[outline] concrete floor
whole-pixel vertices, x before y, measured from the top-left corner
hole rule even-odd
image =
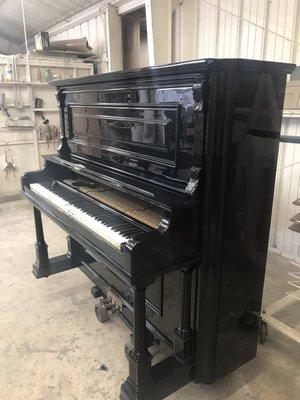
[[[117,316],[109,322],[101,325],[94,315],[94,301],[90,294],[91,284],[80,271],[74,270],[46,279],[36,281],[31,272],[31,266],[34,259],[34,232],[31,206],[25,200],[0,204],[0,400],[94,400],[118,400],[120,384],[126,378],[128,370],[123,348],[129,336],[129,331]],[[170,400],[225,400],[295,400],[300,398],[300,381],[299,377],[300,351],[296,344],[272,329],[265,346],[259,346],[257,358],[216,384],[209,386],[190,384],[168,398]],[[289,270],[287,262],[278,256],[270,255],[265,294],[265,304],[269,304],[285,295],[287,274]],[[46,238],[49,245],[50,255],[58,255],[65,251],[65,234],[50,221],[45,219]],[[282,319],[294,326],[299,325],[299,309],[297,305],[282,313]],[[109,368],[106,372],[98,368],[103,363]]]

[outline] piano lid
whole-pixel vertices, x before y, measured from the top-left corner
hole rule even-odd
[[[206,59],[199,59],[183,62],[173,63],[156,66],[135,69],[111,72],[76,78],[50,81],[50,84],[59,88],[66,88],[71,86],[75,86],[83,84],[91,84],[108,82],[112,82],[116,83],[120,80],[124,80],[150,78],[153,79],[165,76],[172,76],[180,74],[199,73],[207,71],[220,70],[231,70],[235,69],[252,71],[251,70],[285,73],[290,73],[295,69],[295,64],[266,61],[243,59],[224,59],[208,58]]]

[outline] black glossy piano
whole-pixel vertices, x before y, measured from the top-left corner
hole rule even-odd
[[[276,168],[286,77],[295,67],[289,64],[237,59],[206,59],[194,61],[51,82],[56,87],[61,119],[61,138],[57,155],[46,156],[43,170],[25,173],[22,178],[22,192],[33,205],[36,231],[36,260],[33,267],[35,278],[42,278],[78,267],[93,283],[92,294],[97,298],[96,315],[103,322],[116,312],[133,331],[132,340],[126,347],[130,375],[122,385],[120,400],[159,400],[191,381],[209,383],[223,377],[255,357],[260,329],[260,316]],[[41,214],[46,214],[68,234],[68,253],[49,259],[43,228]],[[166,349],[161,361],[154,363],[150,351],[159,344]]]

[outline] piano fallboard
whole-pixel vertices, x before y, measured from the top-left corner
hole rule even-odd
[[[103,184],[105,184],[155,205],[161,208],[169,211],[173,209],[185,207],[187,208],[198,204],[200,200],[197,198],[189,196],[183,191],[174,190],[170,183],[160,184],[158,185],[149,179],[137,178],[118,169],[108,167],[104,164],[99,163],[93,163],[89,160],[76,157],[71,157],[70,160],[66,160],[57,156],[42,156],[46,161],[68,168],[77,175],[85,177]]]

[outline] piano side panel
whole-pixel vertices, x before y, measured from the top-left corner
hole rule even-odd
[[[277,158],[286,75],[282,74],[260,73],[242,71],[238,72],[221,72],[212,74],[211,84],[208,146],[206,170],[203,245],[203,268],[200,293],[198,333],[198,366],[196,380],[207,383],[224,376],[255,357],[258,338],[258,323],[252,312],[260,313],[264,281]]]

